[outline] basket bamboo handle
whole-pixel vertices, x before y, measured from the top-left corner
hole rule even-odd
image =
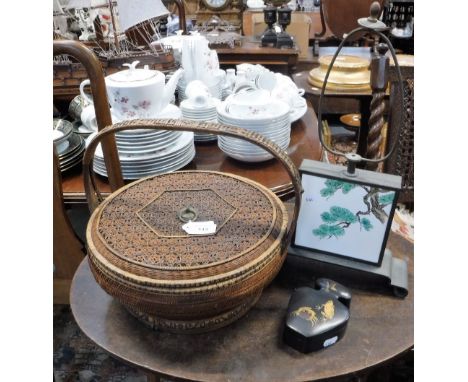
[[[187,131],[215,134],[239,138],[257,145],[270,153],[281,162],[291,179],[295,193],[295,202],[292,222],[285,241],[283,242],[284,248],[288,247],[294,232],[301,201],[301,195],[303,191],[300,176],[298,170],[285,151],[272,141],[257,133],[243,128],[235,127],[217,123],[201,122],[177,119],[147,119],[143,120],[134,120],[121,122],[106,127],[97,134],[91,141],[85,152],[83,160],[83,171],[86,196],[91,213],[96,208],[103,199],[96,185],[94,174],[92,170],[93,159],[95,150],[100,141],[109,135],[125,130],[149,129],[156,130]]]

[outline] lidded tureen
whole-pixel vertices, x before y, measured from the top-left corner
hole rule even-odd
[[[129,68],[109,75],[105,79],[109,102],[112,108],[113,114],[119,119],[125,120],[143,118],[154,118],[168,105],[175,92],[177,83],[184,72],[183,69],[179,69],[174,73],[166,84],[165,81],[166,77],[162,72],[145,68],[136,68],[140,61],[135,61],[130,64],[123,64]],[[92,102],[84,92],[84,86],[88,85],[90,80],[84,80],[80,86],[81,95]]]
[[[301,186],[298,172],[285,151],[258,133],[224,125],[183,120],[160,120],[151,119],[120,122],[101,130],[89,144],[83,162],[86,193],[92,212],[86,233],[90,268],[99,285],[122,304],[131,313],[152,328],[173,332],[193,333],[213,330],[231,323],[246,313],[259,298],[263,289],[277,274],[284,260],[295,227],[294,223],[299,209]],[[228,135],[257,144],[277,158],[291,177],[296,193],[295,206],[291,225],[286,207],[271,190],[246,178],[217,172],[188,170],[140,179],[114,192],[98,205],[101,198],[92,178],[92,159],[98,143],[107,136],[122,130],[157,129]]]

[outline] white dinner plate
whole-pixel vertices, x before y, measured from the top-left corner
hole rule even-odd
[[[158,157],[163,157],[171,154],[176,152],[180,150],[192,141],[194,136],[193,132],[183,132],[177,141],[172,145],[163,149],[157,151],[150,154],[141,155],[123,154],[119,155],[120,161],[141,161]],[[101,144],[99,144],[96,149],[95,153],[95,157],[103,158],[103,154]],[[87,146],[90,139],[91,135],[87,140]]]
[[[126,172],[122,171],[124,179],[133,180],[142,178],[148,176],[152,176],[161,174],[175,171],[184,167],[192,161],[195,155],[195,151],[191,151],[187,156],[180,159],[180,161],[173,163],[169,166],[163,167],[156,167],[149,171],[135,172],[128,171]],[[94,171],[99,174],[107,177],[107,172],[102,169],[94,168]]]

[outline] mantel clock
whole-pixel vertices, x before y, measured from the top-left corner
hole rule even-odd
[[[232,0],[201,0],[202,4],[207,8],[210,10],[214,11],[218,11],[226,9],[230,4]]]

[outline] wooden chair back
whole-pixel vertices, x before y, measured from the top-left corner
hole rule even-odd
[[[65,210],[63,199],[61,176],[58,157],[54,148],[53,159],[53,260],[54,268],[53,291],[53,300],[54,304],[69,304],[69,294],[71,281],[76,270],[86,254],[84,246],[74,231]]]
[[[399,88],[396,84],[396,76],[393,70],[390,70],[390,111],[387,135],[387,147],[391,147],[397,141],[397,145],[393,154],[385,161],[384,172],[403,176],[402,189],[399,200],[404,203],[414,203],[414,67],[401,67],[401,70],[404,84],[404,109],[401,111]],[[397,124],[400,119],[401,115],[403,120],[399,131]]]
[[[53,227],[54,297],[54,304],[68,304],[71,281],[78,266],[86,254],[84,246],[74,231],[66,212],[63,199],[61,175],[58,156],[54,148],[53,161]],[[56,40],[53,45],[53,55],[69,54],[81,62],[84,66],[90,79],[90,83],[95,107],[98,130],[112,124],[110,111],[108,103],[102,67],[99,61],[92,51],[84,45],[76,41]],[[113,191],[124,185],[119,160],[115,143],[115,138],[111,133],[103,143],[103,148],[110,186]]]

